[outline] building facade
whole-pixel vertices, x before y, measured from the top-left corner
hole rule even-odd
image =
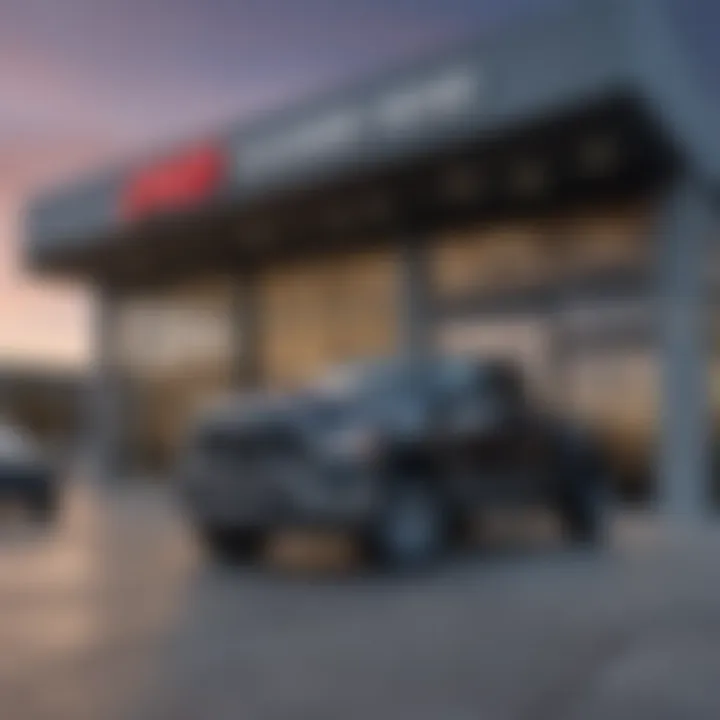
[[[712,393],[713,234],[720,167],[720,137],[714,100],[695,86],[693,71],[657,1],[587,0],[519,24],[474,45],[308,103],[188,147],[177,149],[39,199],[29,210],[27,254],[39,271],[83,276],[96,287],[98,300],[95,429],[105,468],[115,474],[168,464],[192,415],[215,396],[249,388],[291,389],[305,384],[337,364],[400,353],[455,352],[509,357],[523,365],[534,394],[596,427],[609,439],[627,493],[653,496],[676,517],[696,517],[707,511],[711,490],[714,427]]]

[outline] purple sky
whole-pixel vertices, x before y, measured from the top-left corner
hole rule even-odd
[[[258,109],[270,107],[368,71],[372,71],[489,26],[518,11],[550,0],[239,0],[0,0],[0,87],[4,88],[0,109],[0,155],[9,151],[19,174],[33,174],[25,164],[41,164],[49,143],[81,147],[82,156],[104,150],[142,145],[188,133]]]
[[[13,263],[18,241],[17,209],[37,187],[61,180],[109,158],[197,132],[256,111],[268,109],[345,80],[374,71],[460,39],[487,31],[532,7],[552,4],[561,0],[0,0],[0,356],[19,342],[8,325],[9,309],[21,295],[41,304]],[[720,3],[715,0],[667,0],[680,4],[691,21],[692,38],[699,45],[713,47],[720,27]],[[48,323],[54,328],[58,294],[49,295]],[[720,79],[720,51],[707,64]],[[72,312],[65,313],[72,329]]]
[[[461,38],[479,34],[532,8],[569,0],[0,0],[0,193],[35,184],[43,178],[71,173],[92,159],[174,139],[262,109],[277,106],[317,90],[377,70]],[[720,3],[715,0],[661,0],[682,9],[694,45],[712,48],[706,67],[720,80],[720,51],[712,47],[720,34]]]

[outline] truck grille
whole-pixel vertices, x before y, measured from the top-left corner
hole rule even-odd
[[[200,442],[200,453],[214,465],[232,469],[257,472],[264,468],[268,468],[279,462],[301,461],[304,454],[303,443],[296,433],[288,430],[276,428],[246,430],[217,430],[207,433]]]

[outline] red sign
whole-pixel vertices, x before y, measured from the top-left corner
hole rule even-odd
[[[120,198],[120,213],[125,220],[134,220],[151,215],[188,209],[195,207],[211,196],[222,184],[225,178],[226,162],[224,153],[216,146],[202,146],[164,160],[155,165],[143,169],[127,182]]]

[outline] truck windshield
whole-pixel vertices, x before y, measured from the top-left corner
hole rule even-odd
[[[356,414],[409,410],[431,397],[459,392],[459,388],[465,387],[472,376],[472,364],[465,361],[447,359],[440,362],[412,362],[400,360],[373,363],[344,369],[336,373],[320,385],[318,395],[328,403],[328,413],[335,412],[339,415]]]

